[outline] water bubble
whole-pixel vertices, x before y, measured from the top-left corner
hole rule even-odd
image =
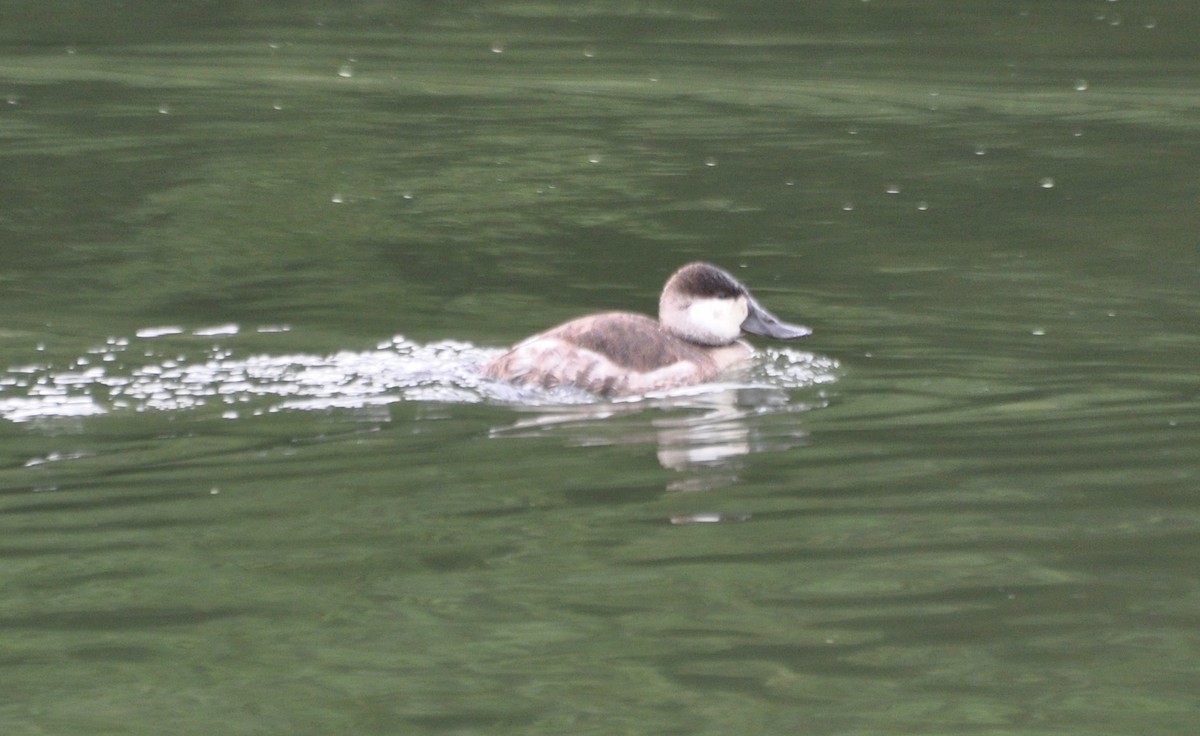
[[[1153,17],[1147,17],[1143,23],[1143,27],[1148,30],[1153,29],[1157,27],[1157,19]]]
[[[898,185],[894,184],[889,184],[886,189],[886,193],[890,195],[895,195],[900,193],[901,189]]]
[[[705,159],[704,165],[708,167],[713,167],[717,166],[717,158],[710,156]]]
[[[160,103],[158,107],[158,113],[164,115],[168,115],[172,112],[169,104],[165,103]]]
[[[597,164],[602,161],[602,156],[598,154],[590,154],[587,158],[587,163]]]
[[[583,57],[590,59],[595,57],[595,50],[591,48],[585,48],[583,52]]]
[[[240,329],[238,324],[234,323],[218,325],[196,329],[191,333],[195,336],[228,336],[238,334]]]
[[[7,104],[12,105],[16,105],[20,104],[20,97],[16,93],[7,95],[6,100]]]
[[[354,75],[354,70],[351,64],[343,64],[338,68],[337,75],[342,78],[352,78]]]
[[[1046,331],[1043,327],[1038,327],[1031,330],[1031,335],[1036,336],[1046,336]]]
[[[980,156],[986,155],[987,151],[985,146],[981,145],[977,145],[974,150],[975,155]]]
[[[925,201],[919,201],[916,206],[916,209],[923,212],[929,210],[929,204]]]
[[[345,199],[341,193],[334,193],[331,198],[331,202],[336,204],[340,204],[344,203]]]
[[[1055,184],[1055,180],[1051,177],[1044,177],[1039,181],[1039,185],[1041,188],[1048,189],[1054,188]]]
[[[1087,80],[1083,79],[1077,79],[1074,83],[1073,88],[1077,91],[1086,91],[1089,87]]]
[[[280,111],[284,110],[282,102],[277,100],[272,105],[272,109],[276,111]]]
[[[495,41],[491,46],[491,51],[496,54],[502,54],[505,50],[505,46],[503,42]]]
[[[179,326],[170,325],[166,326],[147,327],[139,329],[135,332],[136,337],[146,339],[170,335],[179,334],[183,332],[183,328]]]
[[[670,517],[670,523],[676,525],[705,524],[717,523],[740,522],[749,520],[752,516],[747,513],[695,513],[691,514],[686,514],[674,515]]]
[[[848,212],[853,211],[855,207],[853,202],[846,201],[842,206],[842,210]]]

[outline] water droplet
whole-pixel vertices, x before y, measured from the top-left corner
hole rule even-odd
[[[900,193],[901,189],[898,185],[892,184],[887,186],[886,193],[890,195],[895,195]]]
[[[590,154],[587,158],[588,163],[597,164],[601,162],[602,156],[598,154]]]
[[[505,46],[502,42],[496,41],[491,46],[491,51],[496,54],[500,54],[504,52]]]
[[[854,204],[851,202],[845,202],[842,206],[842,210],[848,212],[854,210]]]
[[[1157,18],[1149,17],[1144,21],[1143,26],[1146,29],[1153,29],[1157,27]]]
[[[919,211],[926,211],[930,208],[926,201],[921,201],[917,203],[916,208]]]
[[[1055,184],[1055,180],[1050,177],[1045,177],[1040,180],[1039,185],[1041,188],[1048,189],[1054,188]]]
[[[135,333],[136,337],[146,339],[170,335],[180,334],[184,331],[182,327],[172,325],[172,326],[149,327],[138,329]]]
[[[1077,79],[1074,83],[1074,89],[1077,91],[1086,91],[1089,86],[1087,80],[1083,79]]]
[[[16,94],[9,94],[6,98],[7,104],[12,105],[16,105],[20,104],[20,97]]]
[[[582,55],[586,58],[591,59],[595,57],[595,50],[591,48],[585,48]]]
[[[354,75],[354,71],[352,65],[348,64],[344,64],[340,66],[337,73],[339,77],[346,78],[352,78]]]
[[[690,514],[675,515],[670,517],[670,522],[675,525],[702,524],[736,522],[748,521],[752,515],[745,513],[694,513]]]
[[[708,167],[713,167],[717,166],[717,161],[715,157],[710,156],[706,158],[704,164]]]
[[[341,204],[345,201],[341,193],[336,193],[332,195],[330,202],[337,204]]]
[[[159,114],[168,115],[171,113],[171,109],[168,103],[159,103],[158,110]]]
[[[217,325],[197,329],[192,332],[193,336],[229,336],[238,334],[240,328],[238,324],[230,323],[229,324]]]
[[[1047,331],[1043,328],[1040,327],[1032,329],[1031,333],[1034,336],[1045,336]]]
[[[272,109],[278,111],[283,111],[283,105],[281,101],[275,101],[272,105]]]
[[[982,144],[975,147],[974,153],[978,156],[984,156],[987,152],[986,148]]]

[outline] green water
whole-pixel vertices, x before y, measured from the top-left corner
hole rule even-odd
[[[1067,2],[827,0],[808,2],[125,3],[119,12],[68,2],[11,2],[0,36],[0,666],[4,734],[1190,734],[1195,730],[1200,626],[1200,63],[1194,55],[1200,12],[1181,0]],[[611,405],[520,393],[480,380],[477,366],[517,338],[592,309],[652,311],[665,276],[697,258],[732,269],[773,312],[816,329],[801,346],[770,346],[750,375],[704,394]]]

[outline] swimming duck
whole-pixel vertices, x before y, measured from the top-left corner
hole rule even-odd
[[[786,341],[812,334],[808,327],[784,323],[762,307],[741,283],[724,270],[710,264],[697,262],[680,267],[667,281],[660,297],[658,320],[631,312],[611,312],[581,317],[525,339],[486,366],[484,372],[489,378],[548,388],[563,385],[574,386],[605,397],[630,396],[707,382],[753,355],[753,349],[738,337],[744,332]]]

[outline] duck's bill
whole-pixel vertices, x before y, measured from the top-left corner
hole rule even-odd
[[[759,305],[753,298],[748,298],[748,314],[741,326],[742,331],[753,334],[780,340],[789,340],[807,336],[811,334],[813,330],[804,326],[786,323],[782,321]]]

